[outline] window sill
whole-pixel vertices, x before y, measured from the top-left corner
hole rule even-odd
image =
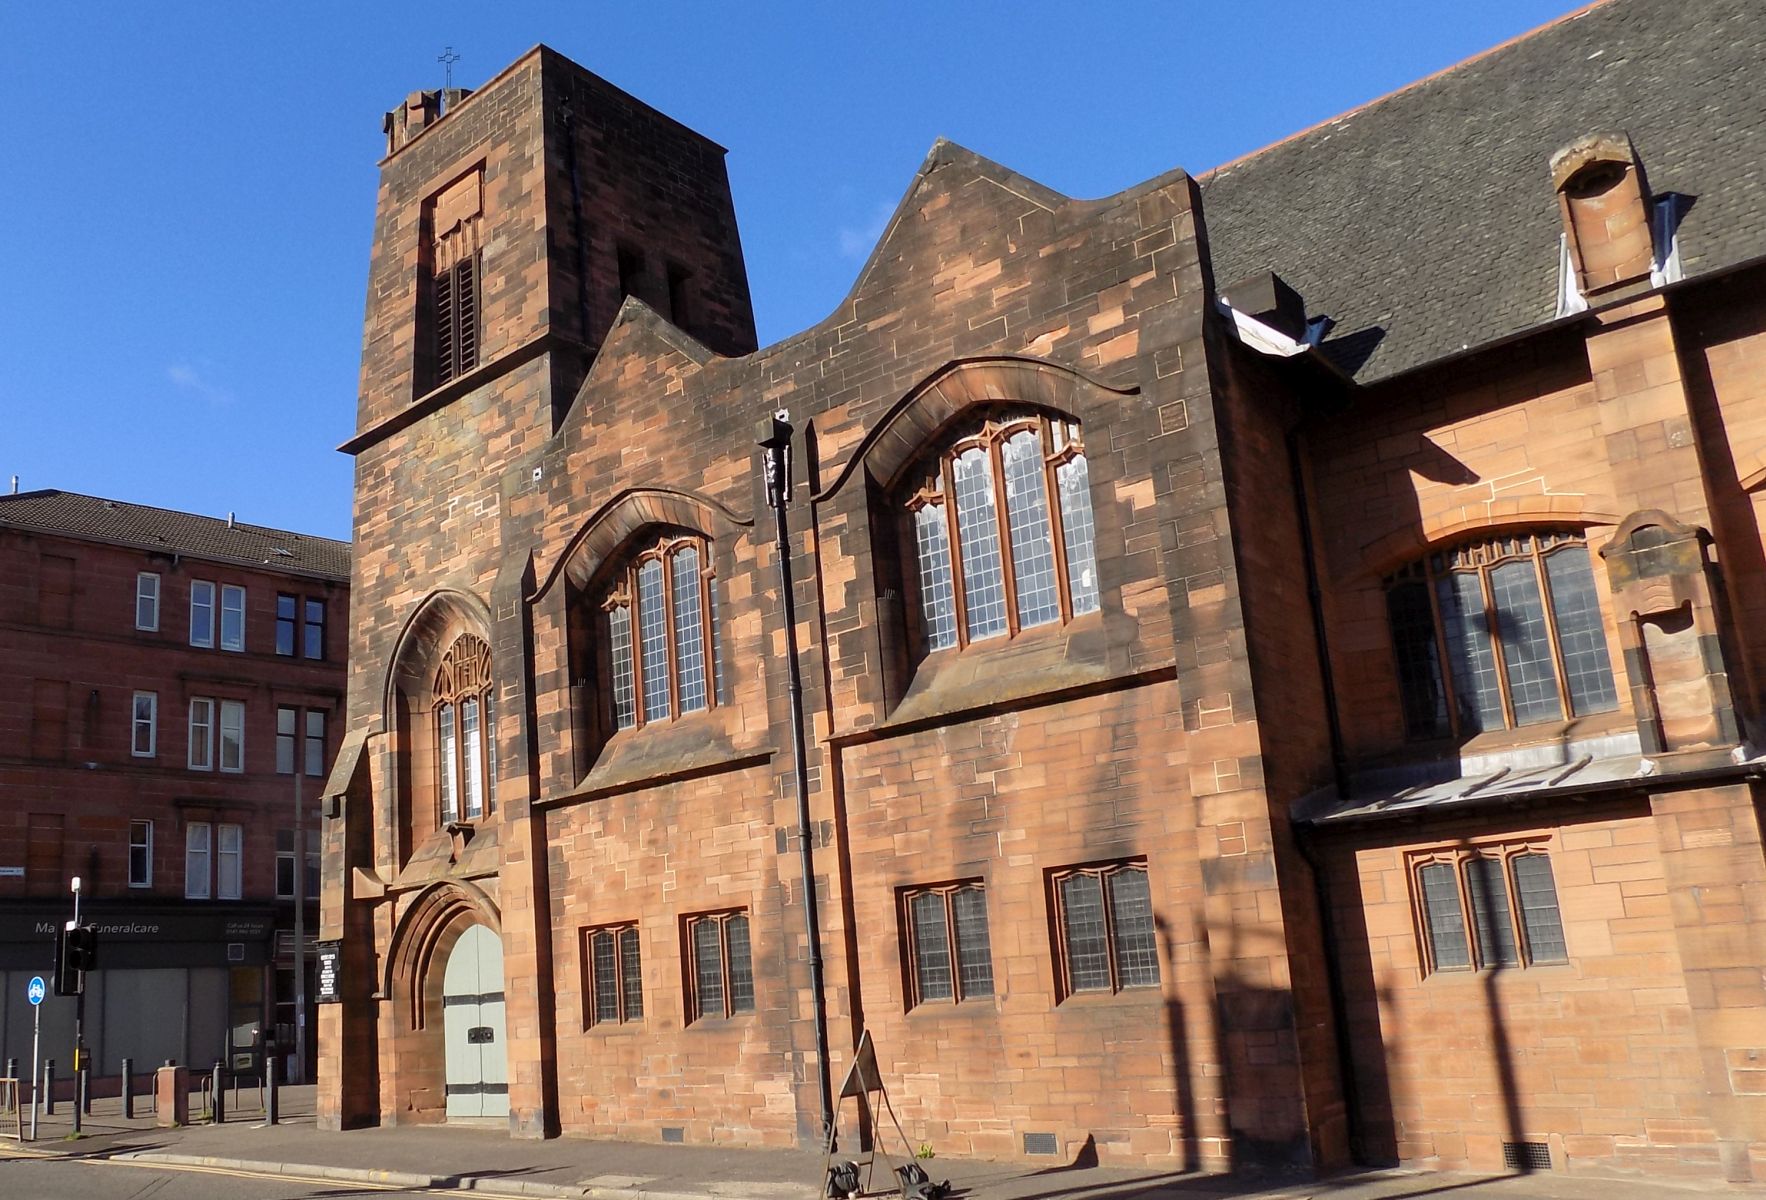
[[[541,804],[592,799],[643,784],[656,784],[735,770],[771,760],[773,749],[762,746],[746,749],[737,745],[731,735],[738,709],[731,704],[615,733],[599,746],[595,762],[575,787],[559,796],[544,798]]]
[[[1574,972],[1574,960],[1561,962],[1534,964],[1522,966],[1486,967],[1475,969],[1438,969],[1427,973],[1424,977],[1424,982],[1429,983],[1440,981],[1443,986],[1463,986],[1492,984],[1498,978],[1552,977]]]
[[[1448,739],[1409,743],[1404,749],[1369,763],[1357,775],[1359,784],[1400,787],[1415,786],[1486,775],[1507,768],[1515,771],[1569,765],[1585,757],[1597,760],[1640,755],[1642,751],[1634,715],[1622,710],[1480,734],[1460,744]]]
[[[390,890],[403,890],[444,878],[475,877],[493,874],[501,867],[498,832],[499,826],[498,813],[494,810],[490,815],[467,822],[473,827],[473,836],[457,849],[454,838],[444,826],[430,830],[418,837],[410,855],[390,886]]]
[[[1000,1010],[999,997],[995,995],[954,1002],[942,1000],[922,1001],[907,1009],[905,1014],[909,1022],[942,1022],[952,1020],[968,1020],[989,1019],[997,1016]]]
[[[887,729],[979,709],[1009,709],[1026,701],[1070,691],[1094,688],[1140,671],[1129,655],[1139,636],[1139,624],[1122,613],[1107,610],[1082,616],[1064,625],[1044,626],[1010,638],[998,637],[927,655],[915,667],[911,684],[880,727]]]
[[[718,1032],[736,1032],[743,1031],[757,1020],[758,1015],[756,1011],[745,1011],[726,1016],[702,1016],[689,1021],[685,1027],[687,1031]]]
[[[642,1017],[626,1021],[616,1021],[612,1020],[598,1021],[583,1028],[583,1035],[597,1037],[638,1036],[646,1033],[646,1022]]]
[[[1080,1011],[1095,1008],[1137,1007],[1152,1004],[1162,1004],[1164,1000],[1163,984],[1155,986],[1141,986],[1124,988],[1114,991],[1090,991],[1072,992],[1059,999],[1055,1007],[1059,1010]]]

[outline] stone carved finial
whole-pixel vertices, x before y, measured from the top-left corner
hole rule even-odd
[[[1642,746],[1650,754],[1722,749],[1739,744],[1740,733],[1723,650],[1707,531],[1681,523],[1660,510],[1641,510],[1624,519],[1600,553],[1606,564],[1618,619]]]

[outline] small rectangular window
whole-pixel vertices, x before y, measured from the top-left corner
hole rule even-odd
[[[157,693],[138,691],[133,694],[131,755],[135,757],[154,757],[156,753],[157,713]]]
[[[1088,991],[1111,992],[1134,988],[1156,988],[1160,982],[1155,922],[1146,864],[1129,862],[1060,870],[1051,874],[1051,892],[1057,918],[1058,942],[1056,955],[1067,995]]]
[[[1426,969],[1432,971],[1513,968],[1569,961],[1549,857],[1536,843],[1498,844],[1421,852],[1411,856]]]
[[[299,597],[287,594],[277,594],[275,652],[282,656],[293,656],[296,652],[296,643],[299,607]]]
[[[191,822],[186,827],[185,872],[185,896],[191,899],[209,899],[211,894],[211,825],[206,822]]]
[[[323,660],[325,656],[325,643],[326,605],[323,599],[308,598],[304,601],[303,642],[303,656],[311,660]]]
[[[221,590],[221,649],[238,652],[245,650],[245,624],[246,588],[226,584]]]
[[[902,904],[909,970],[909,1004],[916,1005],[934,1001],[961,1001],[992,996],[994,990],[984,888],[979,881],[917,889],[903,893]]]
[[[217,898],[225,900],[236,900],[242,897],[242,867],[243,847],[242,826],[224,823],[216,826],[217,852],[216,856]]]
[[[148,888],[152,886],[153,848],[153,821],[130,821],[129,868],[128,885],[132,888]]]
[[[305,742],[304,773],[310,777],[324,776],[326,763],[326,741],[325,737],[326,715],[322,710],[309,709],[305,715]]]
[[[156,573],[142,572],[137,574],[135,626],[138,630],[157,631],[159,627],[160,576]]]
[[[298,710],[291,707],[277,707],[276,759],[276,770],[278,774],[293,774],[294,768],[298,722]]]
[[[280,899],[293,899],[296,883],[295,871],[294,832],[288,829],[281,829],[276,832],[276,871],[275,878],[276,896]]]
[[[213,769],[214,700],[199,697],[191,699],[189,709],[187,763],[188,769],[206,771]]]
[[[189,643],[192,647],[210,648],[214,647],[215,625],[215,584],[207,581],[192,581],[191,586]]]
[[[745,909],[729,912],[696,916],[685,920],[686,949],[689,971],[688,1022],[755,1011],[755,994],[748,918]]]
[[[220,704],[220,738],[219,769],[224,772],[244,772],[244,752],[243,747],[245,716],[245,705],[243,701],[223,700]]]
[[[587,975],[585,985],[587,1025],[636,1022],[643,1019],[642,982],[638,931],[636,925],[626,924],[585,931],[584,962]]]

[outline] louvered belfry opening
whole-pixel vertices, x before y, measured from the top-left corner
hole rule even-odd
[[[475,169],[438,192],[430,204],[430,322],[433,357],[431,385],[438,387],[476,368],[479,360],[480,328],[479,280],[481,259],[482,169]]]

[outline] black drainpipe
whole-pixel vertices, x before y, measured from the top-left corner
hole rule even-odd
[[[1300,443],[1299,425],[1285,436],[1309,604],[1324,703],[1334,783],[1338,798],[1348,798],[1350,778],[1327,638],[1327,628],[1313,540]],[[1334,910],[1327,872],[1305,830],[1296,827],[1294,842],[1311,871],[1319,914],[1338,1061],[1351,1156],[1359,1160],[1361,1133],[1360,1101],[1334,918]]]

